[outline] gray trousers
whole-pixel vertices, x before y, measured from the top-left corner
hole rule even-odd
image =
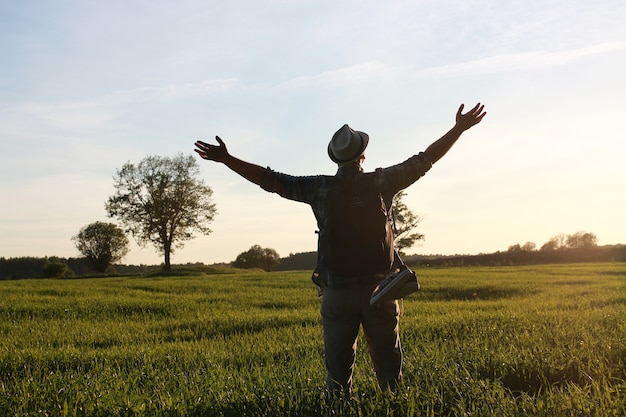
[[[325,362],[327,371],[327,387],[332,390],[341,390],[350,393],[352,385],[352,379],[357,347],[357,337],[361,325],[362,327],[379,386],[383,390],[395,388],[401,378],[402,352],[399,333],[398,301],[392,300],[370,307],[369,300],[375,285],[366,285],[361,288],[336,290],[324,288],[322,293],[321,312],[324,335]]]

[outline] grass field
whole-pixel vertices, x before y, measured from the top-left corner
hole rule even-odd
[[[405,358],[403,386],[396,394],[378,392],[364,341],[360,341],[353,398],[343,401],[330,400],[325,397],[322,334],[319,319],[319,300],[306,272],[193,275],[165,278],[102,278],[96,279],[0,281],[0,414],[13,416],[66,415],[117,416],[126,415],[207,416],[449,416],[624,416],[626,412],[626,264],[620,263],[508,267],[417,269],[423,290],[405,300],[401,329]]]

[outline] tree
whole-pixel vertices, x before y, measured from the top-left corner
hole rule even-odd
[[[209,225],[213,220],[217,210],[211,199],[212,191],[202,180],[197,179],[199,167],[194,157],[180,154],[174,157],[148,156],[136,165],[127,161],[114,177],[116,193],[107,200],[106,207],[109,217],[117,217],[142,247],[150,243],[164,256],[164,270],[171,270],[170,258],[175,249],[183,248],[184,242],[193,238],[195,231],[207,235],[211,232]]]
[[[565,247],[565,236],[562,234],[558,234],[549,239],[545,244],[543,244],[540,250],[543,251],[548,251],[561,249]]]
[[[519,243],[512,245],[508,247],[507,252],[521,252],[522,250],[522,248]]]
[[[45,278],[58,278],[66,275],[70,272],[67,264],[61,259],[56,257],[52,257],[47,259],[42,269],[42,276]]]
[[[238,255],[236,259],[233,263],[234,267],[247,269],[254,268],[259,268],[268,271],[272,270],[280,261],[280,256],[274,249],[268,248],[263,248],[259,245],[253,245],[249,250]]]
[[[406,195],[405,191],[400,191],[393,197],[393,220],[395,237],[394,242],[395,248],[399,253],[403,253],[403,250],[412,247],[416,241],[425,239],[424,235],[414,231],[422,219],[420,216],[413,214],[402,200]]]
[[[566,246],[569,248],[589,248],[597,246],[597,238],[595,234],[583,232],[582,231],[567,236],[566,241]]]
[[[72,237],[77,248],[86,259],[92,264],[96,271],[101,272],[105,272],[110,265],[122,259],[129,252],[129,241],[123,230],[113,223],[107,223],[98,221],[90,224],[82,228],[77,235]]]
[[[525,245],[520,245],[519,243],[512,245],[508,247],[507,252],[530,252],[535,250],[536,246],[534,242],[529,241],[524,244]]]

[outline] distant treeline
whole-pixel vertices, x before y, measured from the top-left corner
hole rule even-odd
[[[609,245],[605,246],[597,246],[586,248],[561,248],[553,250],[519,250],[473,255],[407,255],[402,258],[405,263],[412,266],[495,266],[563,263],[598,262],[626,262],[626,245]],[[292,270],[308,270],[314,268],[317,260],[317,252],[295,253],[281,259],[280,264],[273,269],[277,271]]]
[[[514,251],[498,252],[487,254],[443,256],[428,256],[414,255],[404,258],[407,264],[419,266],[505,266],[564,263],[611,262],[626,262],[626,245],[608,245],[585,248],[564,248],[553,250]]]
[[[563,248],[552,250],[512,250],[487,254],[446,256],[442,255],[407,255],[402,258],[409,266],[494,266],[592,262],[626,262],[626,245],[609,245],[584,248]],[[64,277],[90,277],[118,275],[145,275],[152,274],[161,269],[161,265],[114,265],[104,274],[97,274],[85,258],[32,257],[5,258],[0,256],[0,280],[40,278],[51,277],[46,274],[47,270],[57,270],[48,266],[60,264],[66,266]],[[276,271],[299,270],[313,270],[317,260],[317,252],[295,253],[281,259],[280,263],[272,270]],[[200,267],[204,264],[186,264],[185,267]],[[229,264],[218,264],[222,268],[228,268]]]
[[[63,277],[109,276],[107,275],[143,275],[148,274],[160,269],[160,266],[140,265],[114,265],[110,267],[106,274],[97,274],[86,258],[34,257],[26,257],[8,258],[0,257],[0,280],[42,278],[52,277],[46,273],[49,270],[55,270],[49,266],[58,265],[65,265]]]

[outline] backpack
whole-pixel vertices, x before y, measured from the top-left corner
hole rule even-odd
[[[381,192],[374,187],[374,175],[364,174],[353,178],[344,179],[335,177],[327,196],[326,205],[326,218],[323,225],[320,225],[318,250],[320,259],[330,273],[340,277],[355,277],[388,272],[394,261],[393,233],[390,218],[390,210],[387,209]]]

